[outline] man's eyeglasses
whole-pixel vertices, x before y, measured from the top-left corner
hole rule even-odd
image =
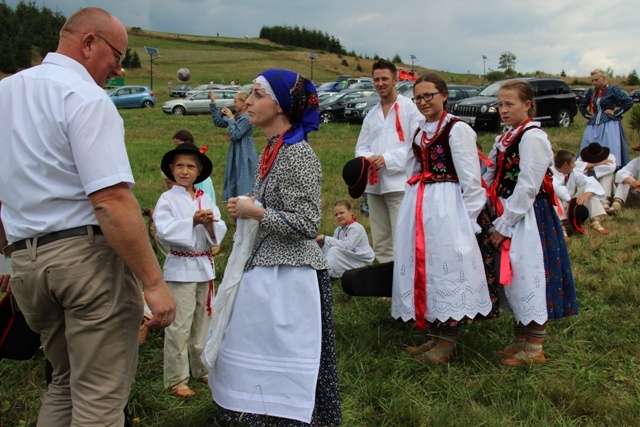
[[[423,101],[427,102],[432,100],[433,99],[435,95],[442,93],[438,91],[439,92],[427,93],[414,97],[414,102],[415,104],[419,104]]]
[[[120,63],[123,56],[123,53],[112,45],[112,44],[103,37],[98,34],[94,34],[96,38],[100,39],[102,41],[109,46],[112,50],[114,54],[114,55],[118,61],[118,63]]]

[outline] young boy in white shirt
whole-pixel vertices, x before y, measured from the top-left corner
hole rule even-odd
[[[610,153],[610,148],[601,146],[598,142],[594,142],[589,145],[580,151],[580,155],[575,163],[575,170],[581,172],[587,176],[594,177],[600,184],[604,190],[605,196],[601,201],[605,211],[609,210],[611,198],[613,197],[615,172],[616,168],[616,160],[614,155]]]
[[[164,264],[164,276],[177,301],[176,319],[165,331],[164,354],[164,385],[172,390],[178,397],[188,398],[196,395],[187,385],[189,377],[189,364],[191,364],[191,376],[208,384],[207,370],[201,360],[204,340],[210,321],[215,272],[211,248],[219,245],[227,230],[225,223],[220,218],[220,212],[208,195],[194,186],[208,177],[212,171],[212,163],[194,144],[184,143],[164,155],[161,168],[165,175],[175,183],[171,189],[162,194],[154,210],[153,216],[158,238],[170,249]]]
[[[561,220],[567,219],[567,208],[572,198],[575,198],[578,205],[583,205],[589,210],[590,228],[604,235],[608,235],[611,231],[604,229],[601,223],[601,218],[608,216],[600,202],[605,196],[605,192],[600,184],[594,177],[588,176],[580,172],[575,169],[576,163],[574,154],[566,150],[559,150],[554,157],[554,166],[551,168],[554,174],[553,179],[554,188],[557,196],[562,204],[563,214],[559,216]]]

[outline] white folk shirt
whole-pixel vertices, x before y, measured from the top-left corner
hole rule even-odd
[[[408,152],[411,148],[411,142],[414,133],[418,126],[418,121],[424,118],[411,99],[398,95],[396,101],[391,107],[385,118],[382,107],[380,103],[371,109],[364,120],[355,149],[355,157],[368,157],[375,155],[382,155],[385,160],[385,166],[378,170],[378,183],[367,185],[366,192],[378,195],[393,192],[403,191],[406,180],[405,171],[405,164]],[[398,111],[398,116],[405,141],[400,141],[398,129],[396,127],[396,104]]]
[[[219,245],[227,230],[226,224],[222,221],[219,209],[213,203],[210,197],[205,193],[193,199],[183,186],[174,185],[171,189],[161,195],[154,210],[153,219],[156,227],[157,235],[164,244],[171,250],[182,252],[208,252],[211,248]],[[216,276],[208,256],[189,257],[173,255],[169,252],[164,264],[164,277],[166,281],[183,282],[202,282],[210,280]],[[203,224],[193,225],[193,217],[195,212],[202,209],[211,209],[219,222],[213,222],[214,236],[211,236]]]
[[[635,180],[640,179],[640,157],[634,159],[622,168],[617,172],[615,182],[619,184],[620,183],[624,182],[624,179],[629,178]]]
[[[2,220],[9,242],[39,236],[53,232],[85,225],[99,224],[88,197],[91,193],[123,182],[131,186],[134,182],[125,147],[123,122],[111,100],[80,63],[64,55],[49,52],[41,65],[30,68],[0,81],[0,200],[2,204]]]
[[[570,200],[572,198],[580,194],[588,192],[594,193],[592,197],[598,200],[602,200],[605,196],[604,190],[600,183],[593,177],[587,176],[581,172],[574,169],[567,177],[562,173],[558,171],[555,167],[551,167],[553,174],[553,181],[554,189],[558,198],[566,205]]]

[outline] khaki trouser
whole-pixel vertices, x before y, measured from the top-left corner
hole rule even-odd
[[[40,334],[44,352],[53,367],[52,381],[44,397],[37,425],[45,427],[94,426],[106,426],[121,427],[124,423],[123,410],[127,402],[137,365],[138,333],[143,314],[143,303],[139,284],[132,273],[106,242],[103,235],[89,235],[63,239],[38,247],[36,238],[27,243],[27,249],[14,252],[12,258],[13,274],[11,280],[13,293],[30,327]]]
[[[377,260],[381,263],[393,261],[393,251],[396,223],[400,206],[404,197],[404,191],[386,193],[381,195],[367,193],[367,199],[369,207],[369,214],[371,231],[373,243],[373,249]]]
[[[208,315],[206,308],[206,302],[209,286],[208,282],[166,282],[177,300],[176,315],[175,320],[165,330],[164,353],[164,386],[168,388],[189,379],[189,364],[191,368],[191,377],[200,378],[206,375],[208,371],[201,360],[206,335],[211,319]]]

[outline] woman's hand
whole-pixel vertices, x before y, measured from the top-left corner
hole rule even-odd
[[[319,235],[316,237],[316,241],[319,246],[322,247],[324,246],[324,242],[325,236],[323,235]]]
[[[213,90],[210,90],[209,93],[210,102],[213,103],[215,102],[215,95]]]
[[[248,198],[239,198],[235,204],[235,211],[237,216],[233,218],[248,219],[253,219],[259,221],[263,220],[265,209],[260,206],[254,205],[255,197],[256,196]]]
[[[490,240],[493,245],[496,249],[499,248],[507,237],[503,235],[497,231],[495,231],[490,235]]]
[[[233,114],[229,108],[226,107],[221,110],[221,113],[225,115],[229,118],[232,119],[234,118]]]

